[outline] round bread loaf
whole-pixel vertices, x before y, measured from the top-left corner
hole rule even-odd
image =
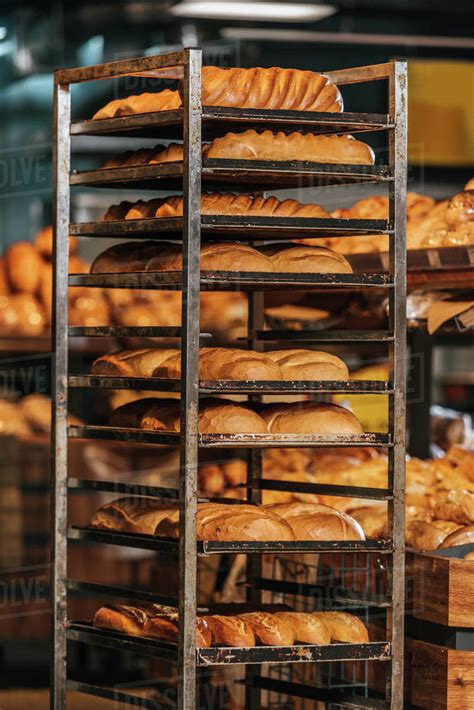
[[[347,366],[341,359],[336,356],[326,352],[300,349],[273,351],[265,353],[266,357],[270,359],[279,366],[284,380],[349,380],[349,372]]]
[[[329,630],[323,620],[313,613],[293,612],[276,612],[275,615],[279,620],[284,620],[290,624],[292,628],[295,642],[319,645],[328,645],[331,641]]]
[[[262,249],[263,253],[268,255],[276,272],[291,273],[353,273],[352,267],[345,257],[341,254],[333,251],[324,247],[300,245],[298,246],[280,247],[276,245],[271,245]]]
[[[322,403],[296,402],[294,403],[269,405],[260,412],[271,433],[282,434],[341,435],[357,435],[363,433],[362,426],[354,415],[347,409],[338,405]]]

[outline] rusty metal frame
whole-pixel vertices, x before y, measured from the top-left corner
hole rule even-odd
[[[53,637],[51,676],[51,710],[65,710],[67,688],[127,703],[132,699],[124,692],[117,698],[98,686],[67,681],[66,648],[68,639],[169,658],[178,664],[178,710],[191,710],[196,704],[196,666],[234,662],[248,663],[246,681],[247,704],[259,710],[262,689],[275,689],[278,680],[260,677],[261,664],[307,660],[330,661],[336,658],[384,660],[389,671],[385,700],[374,706],[401,710],[403,703],[405,389],[405,334],[406,260],[405,237],[406,173],[406,63],[396,62],[327,73],[339,85],[388,79],[389,110],[388,114],[310,114],[201,106],[201,51],[193,48],[172,54],[61,71],[55,73],[54,195],[55,210],[53,335],[55,359],[53,409],[53,571],[52,575]],[[378,177],[386,179],[389,187],[389,221],[360,221],[350,227],[352,234],[382,231],[389,235],[390,248],[387,277],[361,276],[358,281],[345,278],[312,280],[290,277],[269,279],[267,274],[241,275],[240,286],[249,291],[249,346],[263,350],[265,340],[286,338],[280,331],[263,332],[263,289],[310,287],[322,289],[376,286],[387,287],[390,311],[388,332],[311,332],[300,337],[311,342],[388,342],[391,361],[390,382],[377,384],[377,391],[389,395],[390,423],[388,435],[368,434],[357,437],[206,436],[198,434],[198,394],[216,391],[215,384],[198,382],[199,295],[202,288],[221,288],[227,278],[199,273],[199,247],[202,233],[214,238],[225,235],[248,240],[288,237],[288,230],[343,233],[347,225],[323,224],[322,220],[290,222],[200,216],[201,177],[206,175],[202,165],[201,139],[216,129],[290,126],[322,133],[385,130],[389,132],[389,165]],[[183,273],[150,279],[145,287],[178,287],[183,291],[182,328],[67,327],[67,286],[87,282],[87,276],[68,276],[68,235],[106,236],[139,237],[155,229],[157,220],[81,225],[69,225],[70,185],[82,181],[70,171],[70,142],[73,135],[153,135],[165,129],[184,138],[184,160],[181,169],[184,198],[184,216],[177,220],[159,220],[165,239],[171,233],[182,233]],[[304,659],[291,649],[257,647],[253,649],[195,649],[196,575],[198,555],[247,553],[249,562],[249,600],[257,603],[271,582],[261,579],[261,554],[280,551],[342,553],[350,549],[381,554],[390,562],[389,591],[383,598],[353,599],[353,604],[366,604],[387,609],[387,642],[311,649]],[[261,449],[270,446],[387,446],[389,458],[389,487],[385,489],[313,485],[326,494],[359,496],[387,501],[389,509],[389,535],[388,540],[344,543],[217,543],[196,540],[197,469],[199,447],[248,448],[250,474],[247,487],[249,499],[257,503],[264,489],[280,490],[282,481],[261,480]],[[176,336],[182,339],[182,384],[168,383],[169,390],[181,390],[181,434],[147,432],[109,427],[67,427],[68,387],[122,386],[128,390],[144,383],[127,378],[68,377],[68,335],[104,337],[117,333],[154,337]],[[67,436],[116,439],[180,445],[180,474],[178,490],[148,487],[147,494],[178,500],[181,507],[179,540],[168,540],[67,526],[67,489],[112,490],[112,483],[67,478]],[[173,647],[146,640],[136,641],[67,622],[67,591],[91,592],[129,598],[135,591],[66,578],[67,540],[82,540],[171,552],[179,557],[180,581],[177,597],[160,597],[144,590],[136,592],[137,598],[177,604],[181,618],[179,643]],[[130,75],[182,79],[183,109],[156,114],[71,123],[70,84],[109,79]],[[370,383],[279,383],[282,389],[320,392],[352,389],[374,392]],[[243,383],[221,383],[221,390],[246,392],[251,398],[258,398],[275,383]],[[266,175],[261,165],[229,166],[229,178],[237,179],[240,172]],[[324,699],[325,691],[295,686],[295,696]],[[126,274],[108,287],[144,287],[135,276],[131,285]],[[351,173],[349,166],[327,169],[328,173]],[[129,492],[143,486],[123,483],[121,490]],[[352,706],[351,697],[344,697],[342,705]],[[164,390],[167,383],[147,383]],[[364,169],[353,178],[367,179]],[[291,165],[280,171],[292,174]]]

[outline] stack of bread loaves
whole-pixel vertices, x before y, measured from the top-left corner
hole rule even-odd
[[[199,503],[196,521],[197,539],[211,541],[248,541],[255,542],[272,541],[289,542],[294,540],[317,541],[344,540],[364,540],[364,534],[359,524],[347,514],[330,507],[319,504],[294,503],[272,506],[259,506],[247,504],[210,503]],[[144,534],[175,539],[179,538],[179,505],[174,503],[161,503],[156,498],[138,496],[131,498],[117,499],[100,507],[91,520],[91,525],[98,528],[138,534]]]
[[[229,611],[220,608],[218,614],[199,615],[196,619],[196,647],[204,648],[215,646],[238,647],[253,647],[257,645],[280,646],[292,646],[296,644],[326,645],[332,642],[341,643],[367,643],[369,639],[366,627],[358,617],[346,612],[313,612],[271,611],[266,609],[238,612],[234,605],[230,605]],[[175,609],[154,604],[141,603],[130,605],[107,605],[100,608],[94,616],[93,625],[98,628],[116,631],[134,636],[151,638],[165,642],[177,643],[179,634],[178,613]]]

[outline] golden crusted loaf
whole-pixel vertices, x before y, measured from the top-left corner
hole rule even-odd
[[[250,69],[238,68],[225,69],[212,66],[204,66],[202,70],[202,104],[212,106],[225,106],[229,107],[311,111],[338,112],[342,110],[342,98],[338,89],[326,76],[315,72],[274,67],[270,68],[255,67]],[[94,120],[142,113],[176,109],[182,105],[181,98],[178,92],[167,89],[157,93],[146,93],[112,101],[93,115]]]
[[[229,242],[202,244],[200,270],[211,271],[282,273],[352,273],[352,267],[342,255],[323,247],[288,245],[281,247],[264,247],[259,250],[246,245]],[[143,241],[121,243],[110,247],[96,257],[91,267],[91,273],[112,273],[144,271],[170,272],[182,270],[182,250],[180,245],[164,242]]]
[[[362,427],[357,419],[349,410],[334,404],[305,402],[293,402],[295,403],[268,405],[261,408],[260,413],[267,425],[270,432],[278,434],[287,434],[291,433],[306,434],[333,435],[343,434],[356,435],[363,433]]]
[[[341,359],[334,355],[328,353],[303,349],[260,353],[256,351],[232,348],[201,348],[199,354],[199,375],[201,380],[346,380],[350,377],[347,367]],[[92,364],[92,373],[97,375],[176,378],[181,377],[181,351],[177,349],[141,349],[107,354],[101,356]]]
[[[294,612],[276,612],[274,615],[280,620],[284,620],[289,623],[293,631],[294,641],[307,644],[328,645],[331,641],[331,637],[327,626],[324,622],[316,613]]]
[[[241,614],[240,618],[249,625],[252,629],[258,642],[263,645],[290,646],[294,644],[295,638],[293,627],[286,618],[264,611],[256,611]]]
[[[352,643],[367,643],[369,640],[368,632],[362,621],[356,616],[346,612],[332,611],[330,612],[317,612],[316,616],[323,621],[328,628],[331,637],[331,641],[335,642]]]
[[[254,647],[256,642],[255,635],[251,626],[240,616],[210,615],[205,617],[212,634],[212,644],[216,646],[220,645],[232,647]]]
[[[474,524],[470,524],[459,528],[448,535],[447,535],[439,546],[439,549],[445,549],[451,547],[470,543],[474,543]]]
[[[156,498],[141,496],[133,496],[120,498],[104,504],[96,511],[91,520],[91,525],[98,528],[140,534],[154,535],[160,521],[175,509],[174,504],[160,503]]]
[[[361,164],[372,165],[374,161],[374,154],[370,146],[348,135],[327,135],[294,132],[289,134],[283,132],[257,131],[252,129],[241,133],[228,133],[203,146],[203,158],[232,160],[287,161],[302,161],[326,164]],[[183,144],[171,143],[167,147],[159,146],[152,148],[126,152],[113,157],[105,163],[104,168],[111,168],[183,161]]]
[[[266,198],[260,195],[255,195],[227,193],[203,193],[201,201],[201,213],[205,215],[265,216],[286,217],[331,218],[330,214],[317,204],[304,204],[292,199],[288,199],[281,201],[274,197]],[[105,221],[126,219],[171,218],[183,216],[183,197],[178,195],[160,199],[155,199],[148,201],[140,201],[132,205],[128,202],[123,202],[119,205],[112,205],[103,217]]]
[[[361,540],[365,539],[363,531],[359,523],[350,516],[326,505],[298,502],[291,502],[265,506],[265,509],[283,518],[290,525],[296,540],[317,540],[321,541],[334,540]]]

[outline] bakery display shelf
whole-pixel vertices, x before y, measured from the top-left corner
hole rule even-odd
[[[393,389],[390,382],[374,380],[331,381],[327,380],[319,381],[252,381],[218,380],[199,380],[199,390],[201,394],[250,394],[254,393],[291,394],[305,393],[310,394],[342,394],[346,393],[357,394],[393,394]],[[130,390],[143,390],[167,392],[178,392],[182,389],[180,380],[167,378],[149,377],[128,377],[97,375],[70,375],[68,381],[69,387],[76,388],[108,388]]]
[[[349,644],[339,643],[324,645],[301,644],[290,646],[218,647],[196,648],[196,661],[198,666],[207,667],[213,665],[307,662],[322,661],[377,660],[385,661],[390,658],[390,642],[383,641],[358,644]],[[173,661],[177,660],[177,644],[167,643],[153,639],[133,637],[118,632],[97,628],[83,622],[70,622],[67,629],[67,636],[70,640],[152,656]]]
[[[270,553],[300,553],[304,552],[325,553],[342,553],[351,552],[391,554],[392,550],[391,540],[297,541],[198,541],[195,546],[197,555],[204,556],[216,554],[253,554],[258,555]],[[70,526],[68,530],[68,539],[72,541],[90,542],[148,550],[168,552],[178,554],[179,540],[172,538],[162,538],[149,535],[119,532],[84,526]]]
[[[147,496],[151,496],[162,499],[169,499],[176,500],[180,497],[178,489],[160,487],[139,483],[132,483],[120,481],[109,481],[69,477],[67,483],[70,490],[86,490],[100,492],[112,492],[118,494]]]
[[[354,435],[270,434],[198,434],[197,441],[199,446],[205,448],[215,447],[230,448],[300,447],[355,446],[392,447],[391,435],[374,432]],[[69,438],[90,439],[97,439],[169,445],[179,445],[180,439],[180,432],[168,432],[111,426],[93,425],[70,425],[68,429]]]
[[[393,278],[386,274],[307,274],[252,272],[201,271],[200,285],[202,291],[224,290],[253,291],[271,290],[328,288],[337,289],[393,288]],[[99,288],[178,290],[182,288],[182,272],[140,272],[126,273],[113,273],[73,274],[69,275],[69,286],[79,286]]]
[[[364,710],[390,710],[390,704],[381,699],[367,696],[359,695],[355,692],[344,689],[317,687],[275,678],[262,676],[254,676],[251,681],[253,687],[272,692],[281,694],[285,696],[289,695],[296,698],[300,698],[314,701],[319,703],[323,703],[343,708],[350,708]],[[381,658],[378,660],[385,660]]]
[[[72,680],[68,680],[67,685],[68,690],[72,692],[77,692],[111,701],[115,704],[122,703],[129,707],[144,710],[157,710],[158,707],[166,706],[173,707],[175,706],[173,702],[163,700],[160,696],[152,697],[148,697],[141,695],[137,695],[133,693],[125,692],[114,687],[110,688]],[[157,681],[152,681],[150,685],[155,686]],[[158,701],[161,705],[156,705]]]
[[[73,579],[68,579],[66,584],[68,591],[95,596],[104,596],[112,598],[119,598],[123,599],[157,604],[168,607],[176,607],[177,603],[177,597],[167,596],[140,588],[124,588],[111,585],[95,583]],[[199,609],[200,613],[208,610],[204,607]]]
[[[293,661],[384,660],[388,662],[385,698],[389,710],[401,710],[403,704],[402,671],[404,592],[404,511],[406,323],[405,234],[406,194],[407,63],[395,62],[330,72],[327,76],[339,85],[366,83],[369,93],[374,80],[386,90],[386,114],[319,113],[203,107],[201,99],[202,51],[195,48],[169,54],[56,72],[55,77],[55,113],[54,168],[55,236],[53,262],[56,285],[54,296],[54,343],[55,365],[53,420],[54,463],[52,532],[54,559],[51,588],[54,636],[52,660],[51,708],[64,710],[66,705],[68,639],[151,655],[177,661],[177,710],[190,710],[196,706],[197,667],[233,663],[247,663],[245,707],[261,710],[263,697],[253,679],[260,674],[259,663],[288,663],[285,673],[294,667]],[[248,291],[250,332],[258,333],[264,329],[263,290],[301,289],[325,292],[350,288],[388,288],[390,310],[387,334],[373,336],[372,342],[387,342],[392,372],[388,401],[390,430],[387,434],[371,433],[356,436],[252,435],[201,435],[198,431],[200,321],[197,317],[200,290],[236,289]],[[213,542],[196,540],[196,516],[199,448],[248,449],[248,499],[252,504],[260,501],[261,455],[253,450],[268,447],[320,447],[374,446],[386,449],[393,486],[385,498],[389,512],[387,540],[312,542]],[[387,560],[387,607],[383,598],[387,641],[356,645],[200,649],[195,651],[195,622],[197,607],[197,563],[199,556],[248,554],[245,585],[248,604],[259,609],[263,593],[253,583],[262,576],[262,553],[372,553]],[[67,317],[68,286],[101,285],[98,279],[109,279],[110,288],[170,288],[184,292],[180,338],[183,353],[180,410],[181,432],[159,432],[100,426],[67,426],[69,340]],[[262,188],[265,178],[279,185],[298,176],[306,184],[324,170],[329,183],[348,178],[348,166],[291,166],[202,164],[202,140],[231,131],[249,128],[338,134],[387,129],[388,165],[354,170],[352,177],[387,181],[391,220],[361,220],[255,217],[228,215],[201,215],[202,183],[209,178],[225,186],[230,179]],[[100,530],[87,527],[68,528],[67,514],[69,487],[81,485],[68,480],[68,437],[179,446],[180,456],[179,495],[180,506],[179,540]],[[106,544],[173,553],[179,574],[178,609],[182,623],[177,646],[94,629],[88,624],[68,624],[67,607],[68,540],[100,545]],[[71,144],[75,135],[112,136],[158,136],[183,138],[183,164],[176,176],[183,190],[183,217],[69,224],[72,181],[101,180],[104,173],[71,176]],[[272,239],[284,241],[305,237],[359,236],[388,234],[390,256],[383,273],[368,271],[360,275],[329,275],[306,278],[299,275],[200,273],[200,245],[205,241],[232,240],[249,243]],[[76,83],[130,75],[182,79],[182,110],[71,123],[71,86]],[[171,240],[182,243],[183,272],[179,274],[150,274],[127,275],[68,275],[68,237]],[[172,174],[176,166],[106,173],[119,181],[134,175],[136,187],[145,175]],[[350,334],[319,334],[320,342],[351,342]],[[263,390],[252,390],[253,399],[258,401]],[[261,349],[251,336],[249,346]],[[361,343],[364,338],[355,336],[353,343]]]
[[[240,131],[252,129],[290,132],[295,131],[327,134],[334,133],[338,134],[384,130],[393,128],[393,122],[388,114],[372,113],[358,113],[344,112],[338,113],[223,107],[203,106],[201,110],[202,122],[202,136],[206,139],[232,131]],[[72,123],[70,129],[70,135],[130,136],[152,138],[156,136],[170,138],[182,137],[184,113],[183,109],[172,110],[96,120],[89,119]]]
[[[324,585],[319,585],[269,578],[256,578],[254,581],[258,588],[263,591],[267,591],[282,595],[291,595],[308,597],[320,600],[327,600],[331,606],[335,602],[343,606],[381,608],[389,608],[391,604],[389,597],[381,594],[365,593],[361,591],[345,590],[340,587],[332,587]]]
[[[312,237],[330,237],[343,236],[352,237],[364,235],[393,234],[393,229],[387,220],[366,220],[330,218],[284,217],[220,215],[201,215],[200,219],[202,236],[207,239],[232,238],[242,241],[277,239],[289,240],[293,238]],[[82,237],[109,237],[129,239],[144,238],[162,240],[181,239],[184,221],[182,217],[152,218],[132,220],[109,220],[94,222],[73,223],[69,224],[69,235]]]
[[[291,342],[295,341],[302,342],[335,342],[348,343],[385,342],[390,343],[394,341],[394,334],[388,331],[380,330],[301,330],[284,329],[277,330],[272,329],[270,330],[259,330],[255,331],[247,338],[243,338],[240,340],[257,341],[268,341],[273,342],[289,340]]]
[[[324,164],[302,161],[268,161],[217,159],[203,158],[201,174],[203,183],[206,187],[243,191],[253,188],[260,190],[274,188],[312,187],[318,185],[387,182],[393,180],[388,165],[362,165]],[[131,185],[135,189],[141,189],[180,190],[182,185],[183,162],[168,162],[159,164],[131,165],[114,168],[104,168],[70,173],[70,186],[80,186],[114,188],[127,188]]]
[[[326,484],[264,478],[257,481],[253,486],[259,490],[269,490],[332,496],[355,498],[360,498],[372,500],[380,500],[385,501],[393,499],[393,494],[390,489],[347,485]]]

